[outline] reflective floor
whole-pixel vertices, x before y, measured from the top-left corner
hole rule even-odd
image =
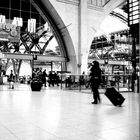
[[[104,94],[101,94],[102,103],[95,105],[91,104],[92,98],[92,94],[83,93],[78,91],[62,90],[57,87],[51,88],[45,87],[39,92],[32,92],[29,85],[23,84],[17,84],[14,89],[8,89],[8,85],[0,85],[0,140],[139,140],[139,93],[121,93],[126,99],[122,107],[114,107]]]

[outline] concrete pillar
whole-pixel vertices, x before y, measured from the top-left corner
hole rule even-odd
[[[40,9],[40,11],[45,11],[47,8],[46,13],[47,11],[50,15],[51,19],[54,20],[54,24],[55,22],[58,29],[59,29],[64,42],[67,49],[68,54],[69,58],[70,61],[66,63],[67,70],[72,72],[74,74],[80,74],[84,71],[87,72],[87,66],[89,50],[94,36],[96,32],[100,27],[100,26],[106,15],[108,15],[111,11],[124,2],[124,0],[110,0],[104,7],[98,6],[98,4],[93,0],[91,2],[91,4],[85,0],[49,0],[51,1],[45,0],[39,0],[41,1],[35,0],[31,0],[33,1],[37,1],[37,3],[42,3],[39,5],[43,5],[44,9]],[[104,0],[101,3],[105,2]],[[97,1],[98,2],[102,0]],[[66,26],[69,25],[71,26]]]
[[[88,49],[87,51],[86,47],[88,44],[88,34],[87,30],[88,20],[87,11],[88,13],[87,9],[88,11],[87,6],[87,1],[83,0],[80,1],[79,10],[79,40],[78,55],[78,74],[80,74],[84,71],[84,67],[86,67],[87,70],[87,57],[86,57],[88,54]]]

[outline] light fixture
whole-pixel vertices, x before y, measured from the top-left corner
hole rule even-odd
[[[105,65],[108,64],[108,59],[104,59],[104,63]]]

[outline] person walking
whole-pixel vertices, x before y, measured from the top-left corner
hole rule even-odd
[[[100,103],[101,99],[100,98],[99,91],[98,91],[100,83],[101,83],[101,70],[99,66],[99,62],[97,61],[93,61],[92,64],[92,66],[90,70],[90,78],[91,90],[93,94],[93,97],[94,101],[90,103],[95,104],[96,104]]]

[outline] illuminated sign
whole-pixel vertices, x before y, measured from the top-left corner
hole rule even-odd
[[[131,25],[139,23],[139,0],[128,0],[128,4],[129,8],[127,9],[129,9],[128,16],[128,25]]]

